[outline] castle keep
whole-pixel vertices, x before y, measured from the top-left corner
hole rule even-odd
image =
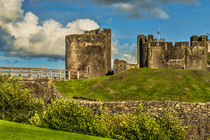
[[[175,42],[175,45],[172,44],[172,42],[167,42],[163,39],[158,40],[153,38],[153,35],[148,35],[148,37],[147,37],[143,35],[138,35],[137,40],[138,44],[137,45],[137,58],[138,66],[141,68],[165,68],[186,69],[195,69],[206,70],[207,68],[207,61],[208,41],[208,37],[205,35],[199,36],[201,37],[196,36],[192,36],[190,39],[190,45],[189,42]]]
[[[110,70],[111,72],[111,30],[109,29],[103,29],[103,31],[99,30],[101,29],[95,29],[97,30],[86,31],[82,34],[75,34],[66,36],[66,70],[71,70],[71,76],[72,78],[76,78],[77,72],[79,71],[80,78],[92,78],[101,76],[105,76]]]

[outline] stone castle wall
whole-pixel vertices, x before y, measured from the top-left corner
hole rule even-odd
[[[207,59],[208,37],[206,36],[193,36],[192,35],[190,44],[189,46],[189,42],[176,42],[174,46],[171,42],[164,42],[164,39],[161,39],[158,43],[156,38],[155,40],[152,35],[148,35],[148,37],[147,37],[143,35],[139,35],[138,38],[138,46],[137,44],[138,50],[137,48],[138,63],[139,67],[144,68],[165,68],[186,69],[197,69],[206,70],[207,68]]]
[[[80,78],[92,78],[101,76],[105,76],[108,71],[111,71],[111,30],[109,29],[103,29],[103,32],[99,29],[96,30],[88,31],[83,32],[85,33],[83,34],[78,34],[70,35],[66,36],[66,70],[76,71],[75,72],[79,71],[80,75]],[[75,75],[73,71],[71,77],[76,78],[76,73]]]
[[[136,64],[130,64],[123,60],[115,59],[114,62],[114,73],[116,74],[127,70],[133,68],[138,68],[138,65]]]
[[[183,123],[187,124],[192,126],[187,135],[188,138],[197,139],[210,137],[210,102],[206,103],[189,103],[185,102],[167,101],[141,101],[143,102],[135,101],[129,101],[115,102],[111,102],[87,101],[77,101],[91,108],[99,108],[100,105],[108,107],[108,111],[111,113],[123,114],[124,113],[131,113],[135,112],[136,108],[138,108],[139,104],[142,103],[144,112],[149,112],[149,113],[152,117],[156,115],[160,114],[166,109],[174,110],[178,113],[178,117],[183,120]]]

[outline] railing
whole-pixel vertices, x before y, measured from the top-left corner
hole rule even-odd
[[[44,79],[42,78],[48,79],[63,80],[80,79],[80,72],[78,71],[63,70],[57,69],[38,68],[33,68],[15,67],[0,67],[0,75],[7,75],[11,77],[13,76],[26,78],[33,79]],[[72,76],[73,75],[75,76]]]

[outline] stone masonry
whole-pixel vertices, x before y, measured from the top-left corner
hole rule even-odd
[[[189,46],[189,42],[175,42],[174,46],[172,42],[165,42],[162,38],[158,43],[157,39],[153,39],[153,35],[148,35],[148,37],[147,37],[143,35],[138,35],[137,40],[138,38],[137,52],[138,52],[137,56],[138,58],[138,64],[140,68],[165,68],[186,69],[195,69],[206,70],[207,68],[207,62],[208,40],[208,36],[204,35],[200,36],[200,37],[193,35],[190,40],[190,44]]]
[[[97,30],[86,31],[82,34],[78,34],[68,35],[66,37],[66,70],[71,70],[71,75],[72,79],[76,79],[76,76],[79,71],[80,78],[92,78],[101,76],[105,76],[110,70],[111,72],[111,29],[103,29],[103,31],[99,30],[101,29],[95,29]]]
[[[136,64],[130,64],[128,63],[124,60],[115,59],[114,62],[114,73],[116,74],[127,70],[133,68],[138,68],[138,65]]]
[[[153,117],[157,116],[155,115],[160,115],[166,109],[172,110],[176,111],[179,118],[183,120],[183,123],[190,125],[191,125],[191,129],[188,131],[187,136],[188,139],[197,139],[210,137],[210,102],[206,103],[190,103],[186,102],[168,101],[121,101],[123,102],[117,101],[119,102],[109,101],[104,102],[96,101],[85,101],[79,100],[78,102],[91,108],[99,108],[101,104],[103,108],[105,105],[108,109],[109,113],[120,114],[126,113],[126,114],[135,112],[139,105],[141,103],[143,107],[143,112],[147,112]]]

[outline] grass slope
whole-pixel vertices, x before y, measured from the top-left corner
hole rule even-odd
[[[60,140],[58,139],[63,140],[106,140],[106,138],[103,138],[85,135],[60,131],[52,130],[44,128],[35,127],[30,125],[17,123],[13,122],[6,121],[0,120],[0,139],[5,140]]]
[[[111,101],[124,100],[171,100],[191,102],[206,102],[210,101],[210,72],[191,70],[164,69],[131,69],[125,72],[111,76],[102,77],[91,79],[85,79],[66,81],[58,82],[54,82],[55,87],[61,92],[64,96],[72,98],[74,96],[79,96],[103,100],[113,100]]]

